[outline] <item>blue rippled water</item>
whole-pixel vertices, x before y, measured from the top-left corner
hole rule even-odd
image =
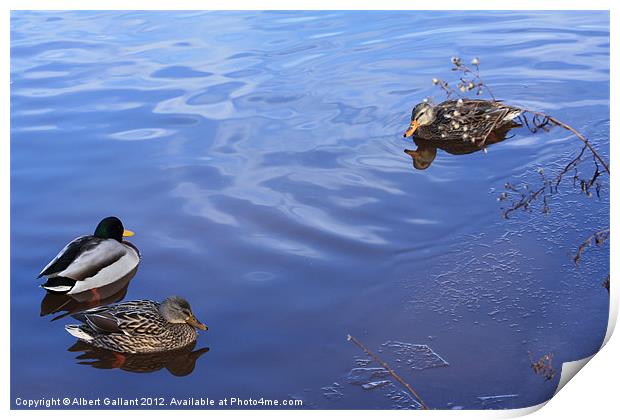
[[[413,146],[402,138],[413,105],[429,95],[441,100],[441,92],[429,82],[434,76],[453,81],[450,56],[481,57],[483,77],[499,99],[545,111],[581,130],[607,158],[609,147],[609,13],[598,12],[19,12],[11,14],[11,391],[14,408],[16,398],[68,397],[178,397],[302,399],[306,408],[408,408],[417,406],[398,385],[385,376],[345,337],[350,333],[383,357],[408,380],[431,408],[516,408],[540,403],[552,396],[560,374],[548,381],[531,371],[531,360],[552,352],[554,366],[595,353],[604,339],[609,295],[600,285],[610,269],[606,247],[589,250],[577,268],[570,259],[581,240],[609,223],[608,181],[603,175],[601,197],[586,198],[568,179],[550,201],[550,214],[543,214],[537,205],[504,221],[498,196],[506,183],[539,183],[538,168],[558,172],[581,146],[561,129],[531,134],[524,130],[483,152],[457,156],[440,151],[429,169],[417,172],[403,149]],[[114,214],[138,234],[132,239],[144,257],[125,297],[161,299],[171,294],[185,295],[210,330],[200,335],[196,349],[207,348],[190,369],[157,369],[150,373],[92,368],[69,349],[76,341],[62,329],[67,320],[39,316],[42,293],[35,276],[68,240],[91,231],[102,217]],[[594,170],[589,159],[582,170]]]

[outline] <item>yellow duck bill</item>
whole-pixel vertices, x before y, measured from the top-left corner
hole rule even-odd
[[[188,318],[186,322],[190,325],[196,328],[204,331],[208,330],[208,327],[199,321],[198,321],[196,317],[192,315],[190,318]]]
[[[413,120],[410,125],[408,129],[406,131],[403,136],[404,138],[411,137],[417,129],[419,126],[419,122],[418,124],[417,120]]]

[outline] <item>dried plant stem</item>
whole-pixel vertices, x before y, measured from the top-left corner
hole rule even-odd
[[[481,86],[485,88],[491,97],[494,102],[496,102],[495,96],[493,94],[491,90],[488,86],[482,79],[480,76],[480,72],[479,67],[480,66],[476,65],[476,72],[473,71],[463,64],[462,67],[463,67],[465,72],[468,72],[475,75],[475,76],[478,80]]]
[[[575,129],[569,125],[560,121],[553,117],[544,113],[536,111],[528,110],[523,110],[535,115],[538,115],[548,119],[551,122],[571,132],[577,136],[588,148],[595,157],[602,165],[605,169],[608,174],[610,174],[609,166],[605,160],[601,157],[588,140]]]
[[[531,192],[527,195],[523,194],[520,200],[514,204],[509,208],[503,211],[502,216],[506,219],[508,219],[510,214],[515,211],[521,208],[528,208],[532,202],[533,202],[545,191],[547,186],[545,182],[542,187],[535,191]],[[507,188],[514,192],[520,193],[519,191],[512,188]]]
[[[580,152],[576,155],[553,180],[547,179],[542,173],[543,184],[539,189],[525,193],[519,190],[510,184],[506,184],[505,188],[512,193],[517,193],[521,195],[521,197],[519,201],[513,203],[511,207],[503,211],[503,217],[508,218],[511,213],[521,208],[528,209],[533,202],[538,199],[541,194],[546,193],[544,197],[546,201],[548,195],[558,191],[560,183],[565,175],[572,169],[576,168],[580,162],[586,150],[586,146],[584,145]],[[596,172],[591,179],[585,183],[586,188],[590,188],[594,183],[600,172]]]
[[[423,401],[420,397],[407,382],[406,382],[393,370],[383,361],[377,356],[373,353],[354,337],[349,334],[347,337],[347,341],[351,341],[368,355],[374,359],[378,363],[389,372],[392,377],[393,377],[407,389],[411,394],[421,405],[424,410],[430,409]]]
[[[581,243],[576,254],[573,258],[574,263],[578,266],[581,256],[587,247],[591,246],[593,242],[597,245],[603,244],[609,237],[610,231],[610,227],[603,229],[594,233]]]

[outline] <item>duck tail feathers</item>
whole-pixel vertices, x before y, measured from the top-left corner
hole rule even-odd
[[[519,109],[514,109],[507,113],[508,114],[504,117],[504,121],[510,121],[516,118],[523,113],[523,111]]]
[[[72,279],[65,277],[52,277],[47,279],[46,283],[42,284],[41,287],[50,292],[57,293],[66,293],[70,291],[75,285],[76,281]]]
[[[65,325],[65,329],[68,333],[77,338],[84,341],[89,343],[93,341],[94,337],[80,325]]]

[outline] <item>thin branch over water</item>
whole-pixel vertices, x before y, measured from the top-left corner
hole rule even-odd
[[[392,369],[386,363],[373,353],[356,338],[349,334],[346,340],[352,342],[378,363],[385,369],[387,370],[389,374],[406,388],[410,393],[420,404],[423,409],[427,410],[429,408],[411,386],[406,382]]]
[[[534,115],[538,115],[548,119],[552,123],[565,129],[573,133],[577,138],[583,142],[594,156],[601,164],[605,169],[608,174],[610,174],[609,164],[605,161],[595,149],[592,145],[584,136],[571,126],[567,124],[562,122],[555,118],[547,114],[541,112],[524,109],[525,112],[528,112]]]
[[[538,360],[534,361],[532,357],[532,353],[528,351],[528,356],[530,359],[530,364],[532,369],[534,373],[543,377],[547,381],[552,380],[555,376],[555,370],[552,363],[553,359],[553,353],[548,353],[544,355]]]
[[[506,191],[498,197],[498,201],[504,201],[511,195],[519,194],[520,198],[512,203],[510,207],[503,210],[502,217],[509,218],[510,214],[518,209],[529,210],[532,204],[542,195],[543,197],[543,213],[549,213],[548,199],[551,195],[557,193],[561,182],[566,174],[572,170],[576,170],[573,179],[573,186],[580,184],[582,192],[588,196],[592,196],[591,188],[595,187],[596,194],[600,198],[600,184],[596,181],[600,175],[598,168],[598,164],[595,160],[596,169],[592,176],[586,179],[581,178],[576,169],[584,156],[587,146],[584,146],[570,162],[553,178],[547,178],[544,169],[540,168],[537,172],[540,174],[543,186],[535,190],[530,189],[527,184],[520,189],[510,183],[505,184]]]
[[[573,258],[575,265],[579,264],[581,257],[584,251],[589,247],[593,245],[600,246],[604,244],[609,238],[610,234],[610,228],[608,227],[594,233],[583,241],[578,248],[577,252]]]

